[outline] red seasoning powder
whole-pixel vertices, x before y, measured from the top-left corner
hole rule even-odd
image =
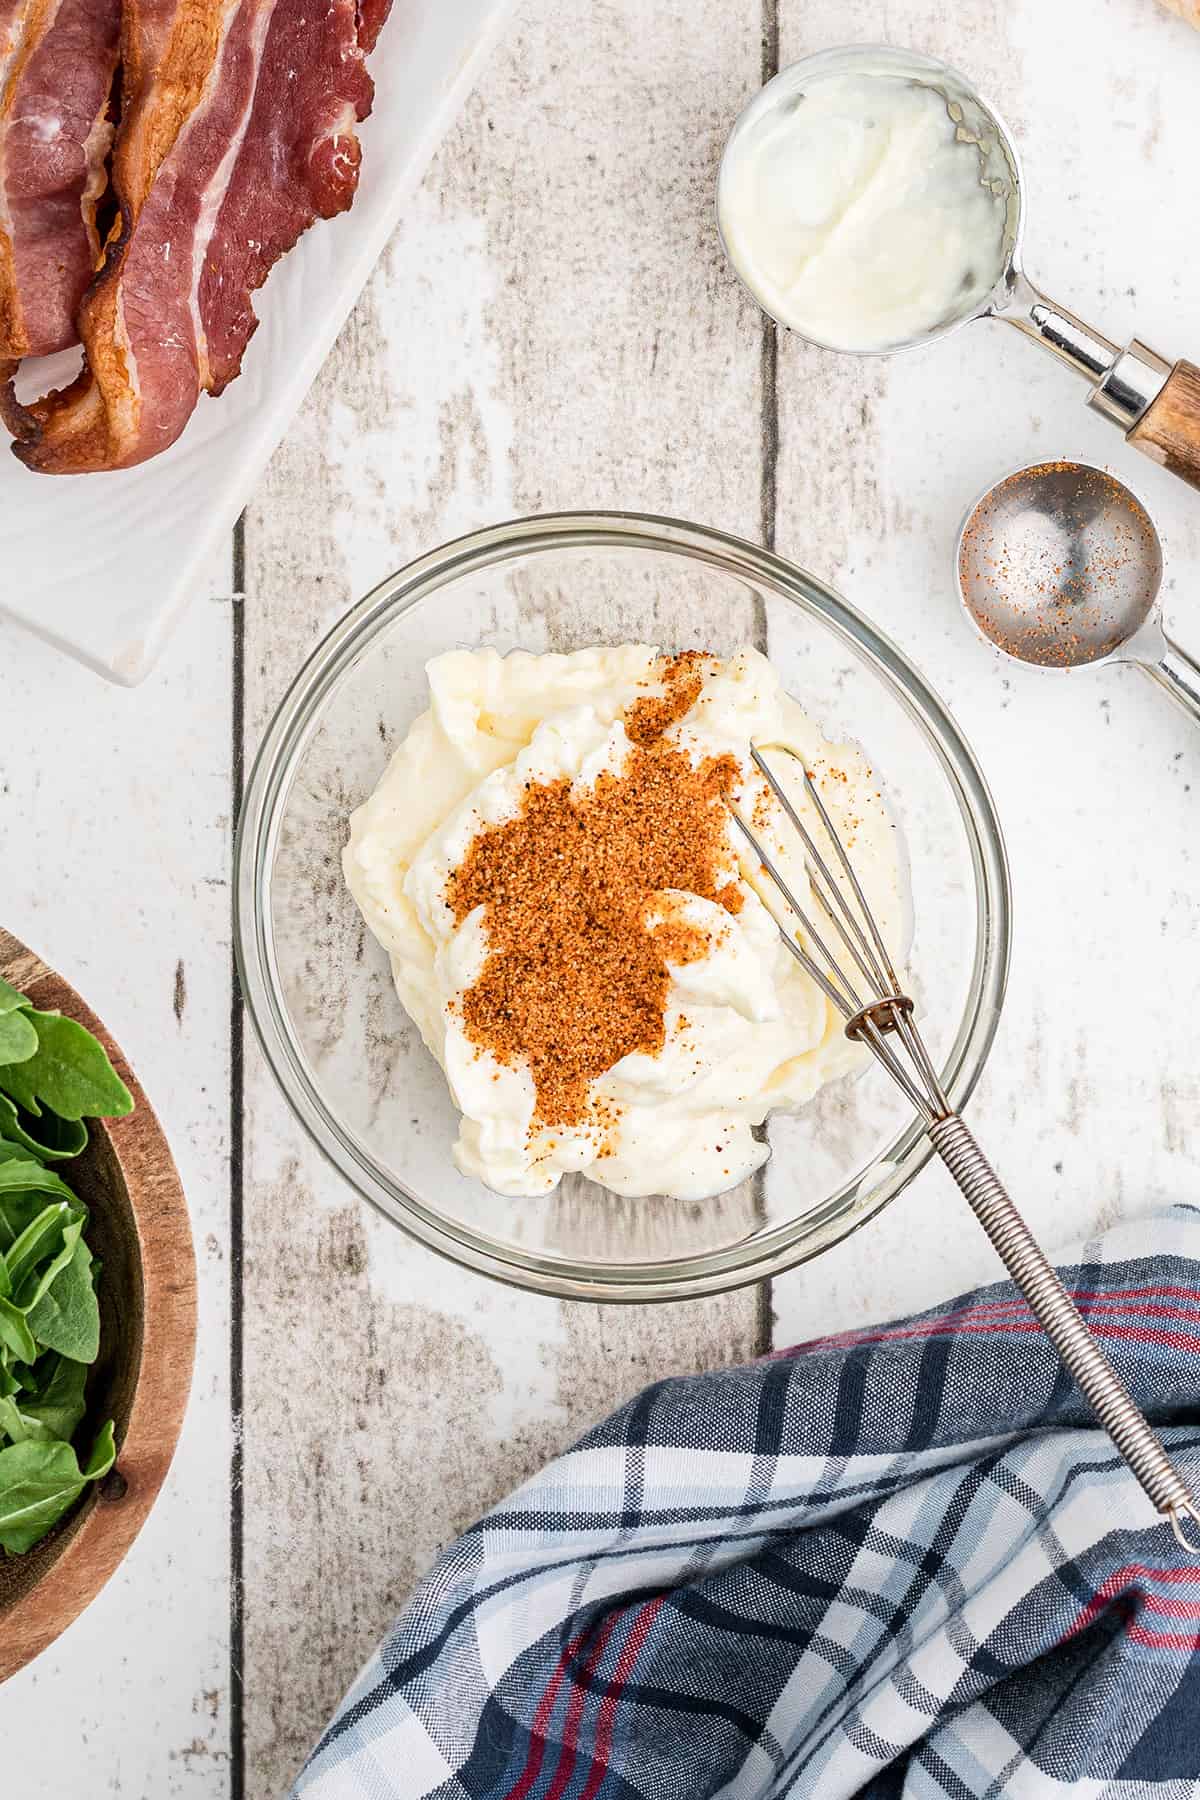
[[[701,690],[703,653],[691,652],[660,665],[655,674],[667,691],[632,703],[624,719],[633,747],[619,773],[603,772],[591,789],[574,794],[569,779],[529,784],[518,817],[480,832],[446,886],[446,899],[458,923],[483,904],[490,952],[479,979],[460,1001],[467,1038],[508,1066],[527,1062],[535,1079],[537,1123],[548,1125],[608,1124],[594,1115],[588,1085],[629,1052],[656,1054],[664,1047],[669,964],[699,960],[708,950],[708,933],[683,923],[650,924],[653,897],[664,888],[684,890],[738,911],[743,896],[729,877],[726,799],[740,778],[737,760],[729,754],[694,767],[685,752],[663,740],[665,731],[689,710]]]

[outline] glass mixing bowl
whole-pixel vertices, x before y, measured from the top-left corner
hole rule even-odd
[[[389,578],[342,619],[302,668],[268,729],[248,785],[236,849],[235,932],[245,998],[268,1060],[299,1118],[323,1152],[365,1199],[428,1246],[471,1268],[538,1291],[576,1299],[642,1301],[695,1297],[768,1277],[835,1244],[896,1196],[932,1154],[915,1115],[876,1066],[827,1087],[801,1113],[767,1120],[771,1161],[743,1186],[708,1202],[621,1198],[576,1175],[543,1199],[506,1199],[461,1175],[451,1157],[458,1119],[444,1080],[393,992],[387,958],[366,930],[340,876],[348,813],[373,789],[390,752],[428,702],[424,663],[453,646],[554,651],[637,639],[672,651],[699,645],[725,655],[748,641],[767,653],[791,692],[833,738],[859,741],[879,773],[907,854],[913,930],[904,956],[932,1052],[952,1100],[960,1106],[974,1087],[995,1031],[1007,973],[1010,917],[1007,865],[994,807],[971,752],[941,702],[896,647],[813,575],[716,530],[655,517],[580,513],[509,522],[450,543]]]

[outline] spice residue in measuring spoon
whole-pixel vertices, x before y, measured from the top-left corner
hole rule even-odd
[[[989,163],[988,149],[964,122],[963,109],[937,88],[890,73],[828,73],[745,118],[733,135],[722,168],[718,208],[725,245],[742,279],[773,317],[818,343],[845,351],[879,351],[903,345],[972,312],[992,290],[1004,270],[1007,191]]]
[[[985,635],[1005,653],[1037,666],[1065,668],[1096,662],[1120,647],[1148,614],[1157,591],[1146,570],[1159,567],[1154,530],[1140,503],[1121,483],[1102,470],[1068,461],[1043,463],[1018,472],[998,484],[973,511],[964,529],[959,552],[959,584],[971,615]]]

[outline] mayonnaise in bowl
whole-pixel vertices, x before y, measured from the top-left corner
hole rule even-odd
[[[555,654],[453,650],[428,664],[430,704],[398,747],[372,795],[352,814],[343,873],[367,925],[389,954],[399,997],[445,1075],[461,1119],[453,1157],[459,1169],[502,1195],[539,1197],[576,1172],[621,1195],[704,1199],[737,1186],[770,1155],[756,1128],[771,1111],[798,1111],[825,1085],[863,1067],[868,1054],[845,1036],[840,1015],[781,940],[770,881],[734,826],[733,807],[753,825],[795,894],[810,882],[802,840],[775,802],[752,758],[752,746],[778,751],[776,773],[798,811],[806,811],[805,768],[853,856],[871,907],[890,943],[903,943],[902,849],[877,776],[860,747],[830,742],[787,692],[769,661],[750,646],[725,659],[695,650],[668,657],[649,644],[624,643]]]

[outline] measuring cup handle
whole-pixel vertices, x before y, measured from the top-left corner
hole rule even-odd
[[[1200,488],[1200,369],[1189,361],[1178,361],[1157,396],[1126,436],[1128,443],[1194,487]]]

